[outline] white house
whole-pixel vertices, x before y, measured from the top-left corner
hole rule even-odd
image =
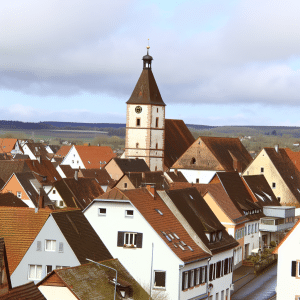
[[[277,300],[300,300],[300,242],[299,244],[300,237],[300,219],[289,232],[286,236],[278,245],[273,252],[274,254],[278,254],[277,275]]]
[[[156,193],[152,193],[145,188],[123,191],[115,188],[102,196],[102,199],[95,199],[92,204],[84,210],[84,214],[113,256],[118,258],[123,265],[130,273],[147,291],[151,291],[152,295],[157,294],[168,297],[168,299],[207,299],[207,281],[208,259],[211,255],[206,247],[201,248],[192,238]],[[189,274],[188,278],[184,274]]]

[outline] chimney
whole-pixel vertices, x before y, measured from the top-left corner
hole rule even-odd
[[[147,189],[153,197],[154,199],[156,190],[155,188],[155,184],[147,184],[146,187]]]
[[[39,190],[38,195],[39,193],[38,198],[37,209],[36,211],[37,213],[40,208],[44,208],[44,192],[42,187],[40,187]]]
[[[77,182],[78,180],[78,170],[75,170],[74,177]]]
[[[275,147],[274,147],[276,152],[279,153],[279,145],[277,145],[279,144],[275,145]]]
[[[176,169],[174,169],[174,172],[177,177],[178,175],[178,170]]]

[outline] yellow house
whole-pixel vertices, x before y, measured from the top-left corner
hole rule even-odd
[[[242,175],[254,175],[263,174],[265,177],[273,192],[282,205],[287,204],[299,205],[300,201],[300,173],[295,166],[287,154],[285,149],[275,146],[275,148],[264,148],[246,169]]]

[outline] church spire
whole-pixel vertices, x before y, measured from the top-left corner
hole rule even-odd
[[[151,69],[151,63],[153,59],[153,57],[149,55],[149,48],[150,50],[149,42],[149,38],[148,41],[148,46],[146,47],[147,49],[147,54],[144,56],[143,56],[142,60],[143,58],[143,69]]]

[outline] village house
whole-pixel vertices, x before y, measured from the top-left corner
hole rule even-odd
[[[83,209],[89,205],[94,199],[100,197],[104,192],[96,178],[88,178],[78,177],[78,170],[73,178],[65,178],[55,182],[50,190],[47,195],[52,202],[59,208],[68,207],[78,208]]]
[[[280,243],[278,244],[273,253],[278,255],[277,272],[277,276],[276,299],[281,300],[300,300],[300,286],[298,282],[300,279],[300,246],[299,242],[300,236],[300,220],[299,220]]]
[[[38,160],[42,159],[47,160],[51,160],[54,155],[54,154],[51,148],[48,146],[44,144],[40,143],[27,143],[22,146],[23,153],[24,155],[28,155],[31,160]]]
[[[75,169],[100,169],[104,167],[112,158],[116,157],[116,155],[110,147],[106,146],[89,146],[73,145],[63,160],[61,165],[68,165]]]
[[[44,190],[42,185],[36,178],[35,174],[32,172],[26,172],[22,173],[13,173],[3,187],[1,191],[3,193],[11,193],[23,201],[28,207],[33,208],[49,206],[52,206],[53,204],[49,198]]]
[[[244,171],[243,175],[254,175],[263,174],[278,200],[283,205],[287,204],[292,205],[299,205],[300,201],[300,174],[297,168],[288,155],[285,149],[281,148],[280,149],[278,145],[273,148],[265,148],[261,150],[261,151],[252,162]]]
[[[88,295],[88,299],[114,299],[114,294],[116,293],[116,299],[148,300],[149,296],[146,292],[127,271],[117,259],[111,259],[94,263],[90,263],[70,268],[57,269],[48,274],[44,279],[37,284],[40,291],[45,295],[48,300],[53,299],[86,300]],[[117,279],[116,292],[115,290],[115,283],[116,271],[117,273]]]
[[[194,241],[200,240],[210,251],[213,256],[209,262],[208,285],[212,287],[209,292],[209,297],[217,299],[220,297],[220,299],[229,299],[230,290],[232,285],[232,272],[223,272],[227,261],[230,261],[230,270],[232,271],[233,267],[233,250],[238,244],[234,238],[230,236],[223,225],[219,221],[213,212],[204,200],[196,188],[189,188],[166,191],[158,191],[158,193],[168,207],[186,229],[189,228],[189,234],[193,237]],[[190,274],[184,273],[183,275],[184,279]]]
[[[218,172],[225,172],[236,171],[240,173],[251,163],[252,159],[251,155],[248,152],[238,138],[227,138],[202,136],[195,140],[195,141],[180,157],[172,166],[171,170],[179,169],[189,182],[198,183],[209,183],[217,171]]]
[[[209,249],[202,244],[202,248],[192,239],[187,231],[165,204],[156,192],[148,187],[150,189],[144,188],[120,191],[117,187],[102,195],[101,199],[95,199],[92,204],[84,210],[84,214],[113,256],[118,258],[122,264],[139,283],[154,296],[158,293],[171,299],[188,299],[207,295],[207,282],[206,277],[208,265],[208,260],[211,256]],[[190,272],[192,280],[182,282],[184,272]]]
[[[18,154],[23,154],[22,150],[19,143],[18,139],[10,138],[0,138],[0,153],[7,154],[12,156]]]
[[[47,209],[40,209],[36,212],[34,209],[24,208],[0,207],[0,225],[7,250],[8,262],[12,286],[15,287],[26,283],[30,281],[38,282],[54,269],[58,269],[67,266],[71,267],[86,263],[86,257],[98,261],[112,259],[111,255],[80,210],[54,211]]]

